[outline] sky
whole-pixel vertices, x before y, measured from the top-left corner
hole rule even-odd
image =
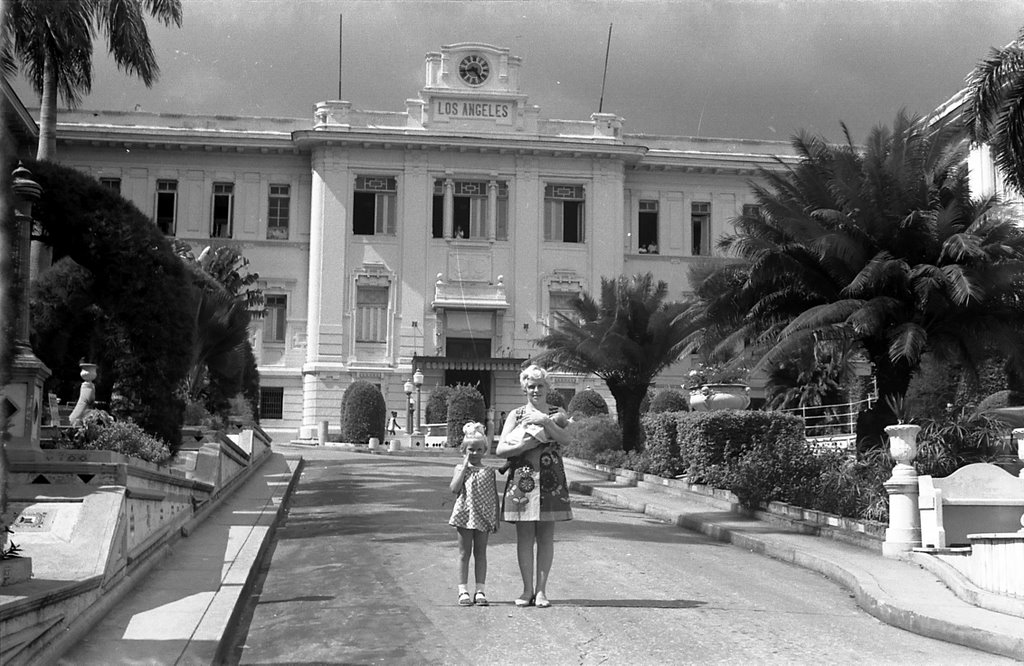
[[[789,140],[799,129],[838,140],[843,122],[860,142],[874,126],[890,125],[899,110],[925,115],[963,87],[965,77],[992,49],[1012,41],[1024,23],[1024,2],[1017,0],[465,0],[182,0],[184,17],[181,29],[151,24],[150,33],[162,74],[151,90],[118,72],[100,40],[96,44],[93,92],[81,104],[82,109],[310,118],[315,102],[340,98],[351,102],[356,109],[405,111],[405,99],[415,97],[423,85],[424,55],[448,43],[483,42],[508,48],[522,58],[521,87],[544,118],[586,119],[600,107],[606,47],[609,51],[602,110],[623,116],[628,133]],[[28,107],[39,105],[23,78],[15,87]]]

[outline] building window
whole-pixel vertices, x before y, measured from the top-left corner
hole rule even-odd
[[[710,255],[711,245],[710,218],[710,203],[706,202],[693,202],[691,206],[691,252],[693,256]]]
[[[264,336],[264,343],[281,343],[285,342],[287,316],[287,295],[271,295],[265,295]]]
[[[283,418],[283,403],[284,391],[283,387],[260,387],[260,402],[259,415],[260,419],[274,419],[279,420]]]
[[[396,235],[397,221],[397,183],[394,177],[358,176],[356,180],[352,211],[353,235]]]
[[[508,219],[509,193],[507,182],[498,182],[495,222],[495,236],[496,240],[504,241],[508,239],[509,220]]]
[[[573,320],[577,320],[577,315],[576,311],[571,304],[579,295],[579,291],[553,291],[549,291],[549,325],[553,326],[557,324],[560,319],[555,314],[561,314]]]
[[[582,185],[556,185],[548,184],[545,189],[544,240],[568,243],[581,243],[585,242],[584,225],[584,189]]]
[[[655,200],[639,200],[638,229],[638,253],[658,254],[659,210],[659,202]]]
[[[453,181],[452,238],[488,239],[489,232],[488,219],[489,181]],[[508,240],[508,189],[507,182],[495,182],[497,189],[495,217],[495,238],[499,240]],[[432,208],[432,234],[434,238],[443,238],[444,228],[445,180],[435,180]]]
[[[210,238],[232,238],[233,232],[232,226],[233,222],[234,187],[233,183],[214,183],[211,207],[211,225]]]
[[[481,360],[490,358],[492,343],[490,338],[485,339],[473,338],[463,338],[447,337],[445,346],[446,356],[450,358],[470,360]]]
[[[114,177],[100,177],[99,181],[101,185],[110,189],[120,194],[121,190],[121,179]]]
[[[290,199],[290,185],[276,185],[270,184],[269,189],[267,224],[267,239],[279,239],[284,240],[288,239],[289,233]]]
[[[157,225],[161,232],[167,235],[174,235],[176,227],[177,180],[158,180],[156,184],[155,219]]]
[[[356,285],[356,342],[363,342],[384,343],[387,339],[388,287]]]

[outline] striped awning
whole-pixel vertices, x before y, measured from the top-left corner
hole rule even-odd
[[[466,358],[456,358],[444,356],[414,356],[412,365],[417,368],[426,369],[459,370],[504,371],[520,372],[527,358],[500,357],[470,359]]]

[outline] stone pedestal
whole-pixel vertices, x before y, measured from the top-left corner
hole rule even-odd
[[[896,462],[890,479],[883,484],[889,496],[889,523],[883,545],[883,556],[897,558],[917,547],[921,546],[920,516],[918,502],[919,489],[918,484],[918,474],[912,464],[917,452],[916,438],[921,427],[909,424],[899,424],[886,427],[885,431],[889,438],[890,453]]]

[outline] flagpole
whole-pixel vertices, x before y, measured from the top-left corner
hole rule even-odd
[[[603,112],[603,101],[605,90],[605,85],[607,73],[611,37],[613,24],[609,23],[609,27],[604,65],[604,70],[602,78],[602,83],[601,94],[599,102],[599,113]]]
[[[345,18],[344,14],[338,14],[338,99],[341,100],[341,41],[342,39],[341,30],[345,22]]]

